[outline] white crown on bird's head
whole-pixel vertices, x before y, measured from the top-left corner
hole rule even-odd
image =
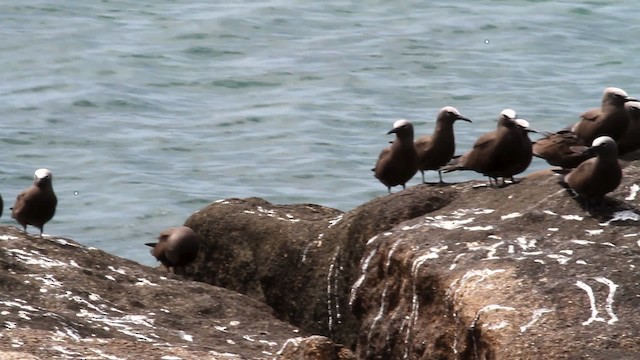
[[[52,178],[52,173],[49,169],[43,168],[36,170],[34,176],[37,179],[42,179],[48,177]]]

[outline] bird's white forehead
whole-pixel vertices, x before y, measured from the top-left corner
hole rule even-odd
[[[596,146],[600,145],[604,143],[615,143],[615,142],[611,137],[607,136],[601,136],[593,140],[592,146]]]
[[[455,107],[449,106],[445,106],[439,111],[442,112],[450,112],[457,115],[460,115],[460,113]]]
[[[515,119],[517,116],[515,110],[511,109],[504,109],[501,113],[502,116],[505,116],[510,119]]]
[[[528,121],[527,120],[518,118],[519,119],[515,119],[515,123],[522,128],[529,128],[530,125]]]
[[[609,87],[605,89],[604,93],[607,94],[615,94],[620,96],[627,97],[628,95],[625,91],[619,88],[615,87]]]
[[[394,130],[396,128],[397,128],[401,127],[405,125],[410,124],[410,122],[408,120],[404,119],[400,119],[396,121],[395,121],[393,125]]]
[[[42,168],[35,171],[35,176],[36,178],[41,179],[52,175],[51,171],[45,168]]]

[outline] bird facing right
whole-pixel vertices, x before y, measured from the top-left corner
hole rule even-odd
[[[415,145],[418,156],[418,168],[422,175],[422,182],[425,184],[424,171],[429,170],[437,170],[439,177],[439,184],[443,183],[440,167],[446,165],[453,157],[455,150],[455,140],[454,136],[453,125],[456,120],[462,120],[472,123],[470,119],[464,116],[455,108],[450,106],[441,108],[437,116],[435,128],[432,135],[426,135],[416,139]]]
[[[34,182],[31,186],[19,194],[14,205],[11,209],[13,218],[21,225],[26,233],[27,225],[31,225],[37,227],[40,231],[40,236],[42,237],[43,230],[45,223],[52,219],[55,213],[57,204],[57,198],[53,190],[52,183],[52,174],[50,170],[42,168],[35,171]]]
[[[571,130],[581,140],[586,144],[591,144],[593,140],[600,136],[608,136],[617,141],[626,131],[628,124],[628,116],[624,106],[626,102],[638,100],[630,97],[623,89],[613,87],[609,87],[604,90],[600,108],[595,108],[584,112],[581,116],[581,120],[574,125]]]
[[[616,143],[611,137],[605,136],[601,136],[594,140],[591,147],[585,148],[581,151],[588,153],[598,155],[583,162],[572,171],[564,176],[564,181],[574,192],[588,200],[602,199],[604,195],[616,189],[620,184],[622,177],[622,172],[621,167],[618,161],[618,152]]]

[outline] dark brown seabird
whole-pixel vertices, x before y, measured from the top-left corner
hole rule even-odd
[[[596,157],[586,160],[572,171],[564,176],[564,182],[576,193],[588,200],[595,199],[602,199],[604,195],[614,190],[619,186],[622,176],[622,172],[621,167],[618,161],[618,152],[616,143],[611,137],[603,136],[594,140],[592,146],[583,150],[597,155]]]
[[[573,151],[571,147],[581,146],[585,146],[585,143],[577,137],[574,133],[569,130],[562,130],[555,133],[545,133],[543,138],[536,140],[533,145],[533,152],[534,156],[545,159],[551,166],[559,166],[565,169],[572,169],[593,155]]]
[[[178,266],[183,266],[187,265],[195,260],[198,253],[200,240],[197,234],[188,227],[184,226],[174,227],[163,230],[159,235],[157,243],[146,243],[145,245],[152,247],[151,254],[168,269]]]
[[[406,184],[417,172],[417,153],[414,144],[414,132],[413,125],[407,120],[401,119],[394,123],[393,128],[387,134],[395,133],[396,137],[390,146],[386,148],[381,152],[373,170],[375,175],[388,189],[390,194],[392,186],[402,185],[405,190]]]
[[[514,156],[516,159],[513,163],[513,167],[506,170],[513,173],[518,174],[523,172],[530,166],[533,156],[533,143],[529,137],[529,133],[537,133],[537,131],[531,128],[528,121],[523,119],[516,119],[515,121],[521,133],[521,139],[520,146],[514,149]],[[512,183],[516,182],[512,175],[510,179]]]
[[[443,183],[440,167],[446,165],[453,157],[455,150],[455,141],[453,127],[455,120],[472,121],[466,117],[462,116],[456,108],[449,106],[441,108],[437,116],[435,129],[432,135],[426,135],[419,138],[415,141],[415,145],[418,156],[418,168],[422,175],[422,182],[425,183],[424,170],[437,170],[439,177],[439,184]]]
[[[50,170],[46,169],[39,169],[35,171],[34,184],[19,194],[14,205],[11,209],[13,218],[22,226],[25,233],[27,232],[27,225],[31,225],[40,229],[40,236],[42,236],[44,224],[53,218],[57,204],[57,198],[53,190],[52,183],[52,174]]]
[[[628,96],[626,92],[619,88],[609,87],[604,90],[601,107],[589,110],[581,115],[581,120],[573,126],[571,130],[586,144],[591,144],[596,137],[603,136],[608,136],[617,141],[625,132],[628,124],[628,116],[624,106],[625,102],[638,101]]]
[[[525,170],[531,160],[531,152],[527,152],[528,145],[523,143],[523,127],[528,127],[526,120],[518,119],[515,111],[511,109],[505,109],[499,114],[497,130],[485,134],[476,140],[472,149],[442,169],[446,172],[461,170],[473,170],[490,178],[491,185],[491,179],[504,178],[509,178]]]
[[[637,151],[640,150],[640,102],[636,101],[626,102],[625,105],[629,119],[629,123],[626,132],[621,138],[617,140],[618,151],[621,158],[625,160],[635,160],[639,159]]]

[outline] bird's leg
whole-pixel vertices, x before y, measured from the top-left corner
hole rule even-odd
[[[444,184],[443,178],[442,180],[441,170],[438,170],[439,179],[439,183],[442,184]]]
[[[404,184],[402,184],[403,190],[406,190],[406,185]]]
[[[388,188],[388,193],[391,194],[391,187],[390,186],[386,187]]]
[[[425,184],[426,184],[424,174],[424,170],[419,170],[421,171],[422,179],[422,183]]]

